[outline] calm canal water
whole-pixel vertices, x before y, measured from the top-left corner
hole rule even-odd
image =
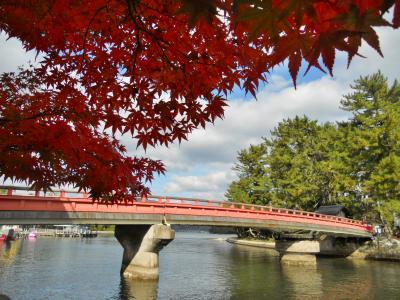
[[[400,263],[365,261],[357,261],[342,259],[319,259],[317,269],[297,267],[281,266],[275,252],[263,249],[229,244],[221,239],[227,236],[204,233],[178,232],[175,240],[160,252],[160,279],[157,285],[120,279],[119,271],[123,250],[114,238],[76,239],[59,239],[43,238],[36,241],[21,240],[0,245],[0,293],[14,299],[154,299],[235,299],[400,299]]]

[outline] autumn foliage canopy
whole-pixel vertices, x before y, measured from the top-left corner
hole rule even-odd
[[[132,136],[132,142],[139,147],[166,145],[186,138],[192,130],[223,116],[226,98],[236,85],[255,96],[259,84],[272,69],[286,61],[294,83],[302,63],[332,73],[336,51],[346,51],[350,63],[364,41],[381,54],[378,37],[373,27],[378,26],[400,27],[400,0],[84,0],[1,0],[0,5],[0,31],[19,39],[27,50],[35,50],[38,54],[38,63],[14,73],[3,73],[0,78],[0,172],[3,177],[19,181],[25,181],[37,189],[70,184],[90,191],[92,197],[117,201],[148,192],[144,182],[152,180],[154,172],[164,173],[163,163],[146,158],[129,156],[119,139],[124,134]],[[394,13],[390,16],[382,14],[389,11]]]

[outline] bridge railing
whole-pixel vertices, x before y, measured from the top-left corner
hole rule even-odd
[[[175,197],[158,196],[154,195],[150,195],[145,199],[140,199],[143,201],[151,201],[155,202],[164,203],[171,205],[175,204],[191,206],[191,205],[198,206],[212,207],[225,209],[230,210],[244,210],[253,212],[257,213],[280,214],[299,216],[305,217],[312,218],[324,219],[334,221],[341,223],[367,225],[367,223],[362,221],[348,218],[329,215],[320,214],[301,210],[297,210],[284,208],[279,208],[271,206],[266,206],[253,204],[224,201],[212,200],[195,198]]]
[[[321,214],[306,211],[283,208],[278,208],[270,206],[265,206],[252,204],[213,200],[197,198],[176,197],[149,195],[148,197],[136,198],[133,203],[118,203],[118,205],[148,205],[168,207],[175,207],[198,208],[229,211],[236,212],[242,212],[259,214],[280,215],[293,216],[301,218],[324,220],[337,223],[356,225],[363,226],[369,226],[364,222],[348,218]],[[7,196],[17,196],[41,198],[45,197],[53,200],[93,202],[93,201],[86,192],[80,192],[75,190],[59,189],[54,189],[47,191],[32,191],[29,187],[11,186],[0,186],[0,191]]]

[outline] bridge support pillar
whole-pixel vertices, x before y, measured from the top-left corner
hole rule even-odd
[[[318,239],[304,240],[294,238],[290,239],[282,239],[276,240],[275,247],[280,254],[281,261],[283,264],[294,265],[316,265],[316,256],[326,256],[347,257],[352,255],[358,248],[362,246],[366,239],[348,238],[321,235]]]
[[[280,260],[282,264],[288,265],[315,266],[316,264],[316,254],[320,252],[320,246],[318,241],[310,240],[277,240],[275,246],[276,250],[280,253]]]
[[[154,225],[116,225],[115,230],[115,236],[124,249],[121,270],[121,275],[125,277],[146,280],[157,280],[159,276],[159,251],[173,240],[175,236],[175,231],[170,228],[170,226],[159,224]]]

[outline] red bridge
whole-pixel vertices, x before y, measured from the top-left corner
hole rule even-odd
[[[105,204],[94,202],[84,193],[61,191],[54,192],[52,196],[46,195],[42,192],[33,192],[29,195],[26,188],[16,187],[2,187],[7,189],[7,195],[0,195],[0,224],[137,224],[157,224],[161,223],[176,224],[227,226],[264,228],[279,232],[284,231],[301,230],[321,232],[336,236],[371,237],[371,226],[360,221],[346,218],[319,214],[303,211],[239,203],[183,198],[150,196],[145,199],[139,199],[135,202],[126,204]]]
[[[115,224],[115,236],[124,249],[121,272],[125,276],[143,279],[158,279],[159,251],[175,238],[175,233],[168,224],[206,225],[263,228],[282,233],[276,241],[275,246],[283,263],[308,264],[316,264],[316,255],[337,255],[346,256],[357,250],[364,240],[371,237],[371,226],[360,221],[340,217],[318,214],[310,212],[239,203],[184,198],[151,196],[126,204],[106,204],[93,201],[84,193],[60,191],[45,195],[43,192],[30,192],[27,188],[15,187],[0,187],[7,190],[6,195],[0,195],[0,224]],[[312,233],[310,237],[293,234],[293,232]]]

